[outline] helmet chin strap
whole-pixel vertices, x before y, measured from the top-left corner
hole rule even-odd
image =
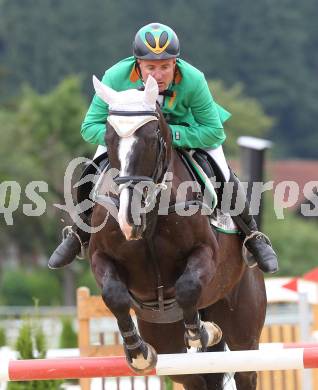
[[[135,65],[136,71],[138,75],[142,82],[143,82],[142,75],[139,63],[138,64],[138,60],[136,57],[135,61]]]

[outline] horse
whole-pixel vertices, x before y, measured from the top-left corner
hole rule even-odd
[[[116,190],[103,189],[105,197],[118,202],[118,216],[111,215],[105,205],[96,202],[90,222],[95,230],[90,239],[89,254],[92,272],[100,289],[103,301],[116,318],[121,335],[128,364],[136,373],[145,374],[156,365],[157,354],[183,353],[192,347],[199,353],[224,350],[226,346],[231,350],[246,350],[257,349],[265,317],[266,297],[263,275],[259,268],[248,268],[242,258],[242,239],[237,235],[217,232],[211,227],[208,216],[198,210],[190,215],[182,215],[176,212],[178,201],[178,188],[192,178],[181,157],[172,146],[171,131],[156,101],[159,93],[156,81],[149,75],[144,91],[132,90],[118,92],[103,84],[95,76],[93,80],[96,93],[109,107],[105,140],[110,164],[119,174],[114,180]],[[223,389],[225,374],[195,374],[172,376],[172,380],[182,384],[186,390]],[[256,372],[235,373],[234,377],[237,390],[255,390],[257,379]],[[159,200],[165,197],[169,186],[169,213],[160,212]],[[186,191],[186,201],[193,202],[193,192],[189,187]],[[136,311],[138,328],[136,328],[131,316],[131,307]]]

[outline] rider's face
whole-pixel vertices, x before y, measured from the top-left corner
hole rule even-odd
[[[161,92],[167,89],[169,85],[173,80],[176,63],[176,59],[172,58],[173,59],[155,60],[144,60],[138,59],[138,61],[140,68],[143,81],[146,82],[149,75],[155,78],[158,84],[159,90]]]

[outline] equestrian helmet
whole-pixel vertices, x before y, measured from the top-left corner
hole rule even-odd
[[[150,23],[139,30],[136,35],[133,44],[133,54],[135,58],[151,60],[160,60],[178,57],[180,53],[180,49],[179,40],[175,32],[169,27],[163,24],[157,23]]]

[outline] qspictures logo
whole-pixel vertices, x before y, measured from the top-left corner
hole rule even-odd
[[[132,188],[131,203],[132,218],[137,226],[141,219],[141,215],[152,211],[156,202],[146,202],[143,194],[148,193],[148,197],[157,198],[159,202],[158,215],[168,215],[171,198],[173,176],[172,172],[167,173],[161,189],[155,193],[153,188],[149,188],[149,181],[142,181],[132,186],[131,182],[118,186],[114,180],[119,174],[119,170],[113,169],[108,170],[98,185],[100,170],[96,165],[97,174],[84,177],[80,181],[76,180],[76,172],[86,164],[92,163],[88,158],[79,157],[72,160],[67,166],[64,176],[64,204],[54,204],[55,207],[67,213],[75,224],[80,224],[82,229],[93,233],[103,229],[110,215],[118,221],[119,202],[111,202],[110,192],[119,198],[123,188]],[[257,215],[260,211],[261,198],[265,192],[272,191],[273,207],[277,219],[285,219],[284,211],[296,205],[300,199],[304,199],[300,207],[300,213],[305,217],[318,217],[318,181],[308,181],[301,189],[296,181],[281,181],[274,186],[274,181],[252,183],[251,190],[250,210],[252,215]],[[31,181],[24,188],[16,181],[2,181],[0,185],[0,213],[6,225],[11,226],[15,223],[15,214],[20,207],[24,215],[30,217],[36,217],[43,216],[46,212],[48,206],[44,195],[50,191],[48,183],[44,181]],[[186,202],[188,194],[200,191],[197,183],[192,181],[184,181],[175,189],[175,196],[178,207],[175,211],[180,216],[187,217],[199,212],[206,216],[212,212],[206,208],[201,208],[197,205],[187,206]],[[220,203],[222,212],[233,216],[240,214],[244,208],[244,202],[237,200],[233,206],[233,183],[225,183],[222,198]],[[106,208],[105,218],[101,224],[93,228],[86,224],[81,217],[82,213],[92,208],[97,203]],[[78,204],[74,196],[79,187],[89,181],[93,183],[90,199],[86,199]],[[211,205],[211,194],[206,190],[203,196],[203,203]],[[215,189],[220,187],[222,183],[211,180]],[[242,186],[246,193],[249,184],[243,181]]]

